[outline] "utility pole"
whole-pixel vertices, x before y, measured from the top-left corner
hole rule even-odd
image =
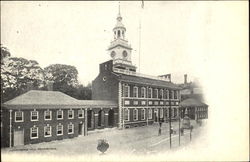
[[[180,107],[178,107],[178,111],[179,119],[179,147],[180,145],[180,124],[181,118],[180,111]]]
[[[169,104],[170,108],[169,109],[169,128],[170,142],[170,150],[172,145],[171,136],[172,132],[171,127],[171,118],[172,114],[171,109],[171,100],[172,96],[171,96]]]

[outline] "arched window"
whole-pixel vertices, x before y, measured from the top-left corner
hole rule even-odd
[[[131,88],[127,85],[125,85],[124,88],[124,97],[130,97],[129,93],[130,94],[129,88]]]
[[[169,99],[169,92],[170,91],[166,90],[166,98]]]
[[[141,90],[141,98],[145,98],[146,96],[146,92],[145,87],[142,87]]]
[[[134,86],[136,87],[133,87],[133,97],[136,97],[137,99],[138,95],[138,87]]]
[[[163,89],[160,89],[159,98],[162,99],[163,99]]]
[[[158,98],[158,89],[154,89],[154,93],[153,97],[156,98]]]
[[[152,119],[152,109],[150,109],[152,108],[148,109],[148,118],[151,119]]]
[[[148,91],[148,98],[152,98],[152,88],[149,88]]]
[[[118,38],[120,38],[120,30],[118,30]]]
[[[163,108],[161,108],[160,111],[160,118],[163,118]]]
[[[128,109],[124,109],[124,119],[125,121],[129,121],[129,110]]]

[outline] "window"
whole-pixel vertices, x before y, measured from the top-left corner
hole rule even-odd
[[[154,96],[153,94],[154,98],[158,98],[158,89],[154,89]]]
[[[160,89],[159,98],[162,99],[163,97],[163,89]]]
[[[31,111],[31,121],[38,121],[38,111],[37,111],[33,110],[35,111]]]
[[[141,97],[144,98],[146,97],[146,92],[145,87],[142,87],[141,90]]]
[[[152,119],[152,109],[149,109],[148,112],[148,118],[151,119]]]
[[[51,126],[48,125],[44,127],[44,137],[50,137],[51,135]]]
[[[63,135],[63,124],[62,126],[60,122],[58,126],[57,124],[57,135]]]
[[[174,91],[172,89],[171,94],[171,99],[174,99]]]
[[[145,109],[142,109],[141,112],[141,120],[145,120]]]
[[[84,118],[84,110],[80,109],[82,110],[78,110],[78,118]]]
[[[48,110],[44,112],[44,116],[45,120],[51,120],[51,116],[53,116],[51,114],[52,112]]]
[[[160,118],[163,118],[163,108],[161,108],[160,111]]]
[[[148,91],[148,98],[152,98],[152,88],[149,88]]]
[[[124,97],[129,97],[130,95],[129,96],[130,91],[129,90],[129,86],[127,84],[124,88]]]
[[[57,113],[57,119],[63,119],[63,110],[58,110]]]
[[[15,122],[23,122],[23,112],[21,111],[16,111],[15,114]]]
[[[138,120],[138,111],[139,110],[135,109],[133,111],[133,118],[134,120]]]
[[[129,110],[128,109],[124,109],[124,119],[125,121],[129,121]]]
[[[30,137],[31,139],[35,139],[38,138],[38,127],[34,126],[35,127],[30,128]]]
[[[170,91],[166,90],[166,98],[169,99],[169,92]]]
[[[73,119],[74,117],[74,111],[72,110],[68,110],[68,119]]]
[[[138,87],[133,87],[133,97],[136,97],[137,99],[138,95]]]
[[[68,123],[68,134],[73,134],[74,132],[74,124],[70,123],[69,125]]]
[[[177,99],[178,99],[178,91],[175,91],[175,95],[174,98]]]

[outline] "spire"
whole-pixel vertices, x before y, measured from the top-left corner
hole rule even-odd
[[[118,12],[117,21],[121,21],[122,19],[120,12],[120,1],[119,3],[119,8]]]

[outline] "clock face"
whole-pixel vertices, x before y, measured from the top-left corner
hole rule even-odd
[[[116,54],[113,50],[111,53],[111,57],[114,58]]]
[[[128,54],[127,53],[126,51],[123,51],[123,57],[126,58]]]

